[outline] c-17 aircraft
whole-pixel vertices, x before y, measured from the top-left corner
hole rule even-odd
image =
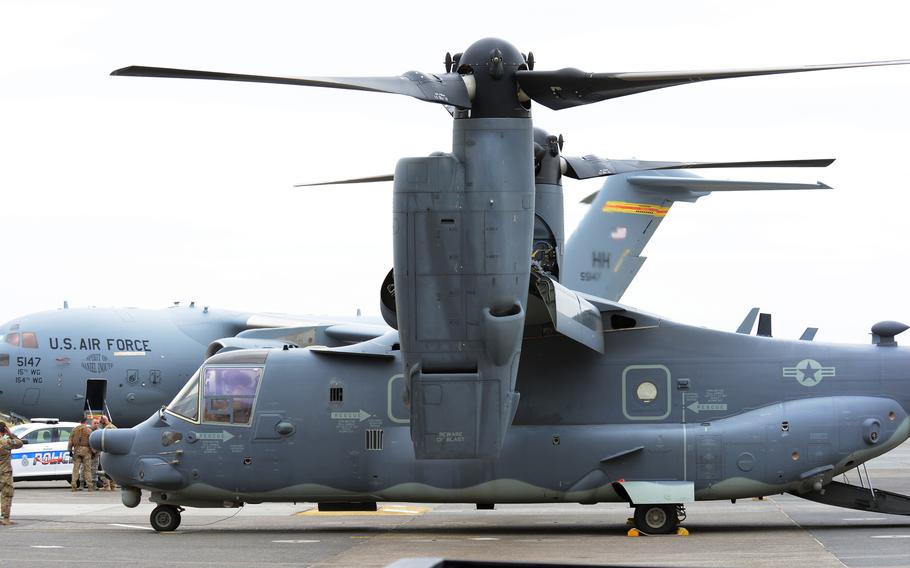
[[[68,308],[37,313],[15,319],[0,326],[0,408],[23,417],[52,416],[65,420],[81,418],[87,414],[106,414],[116,423],[127,426],[139,423],[173,397],[202,360],[217,352],[245,348],[328,346],[346,345],[382,335],[389,329],[380,322],[371,323],[363,318],[325,318],[239,312],[191,305],[157,309],[117,308]]]
[[[357,345],[323,349],[240,350],[210,357],[169,405],[135,428],[95,432],[90,439],[108,473],[123,486],[124,504],[137,506],[145,489],[157,504],[150,521],[156,530],[175,530],[183,507],[228,507],[266,501],[315,501],[328,504],[375,503],[382,500],[493,503],[566,502],[626,502],[635,508],[635,525],[644,532],[673,532],[683,517],[683,505],[694,500],[732,499],[790,492],[819,502],[887,513],[910,514],[910,497],[838,483],[833,478],[893,448],[910,437],[910,350],[896,346],[895,337],[908,326],[889,321],[872,326],[874,345],[842,346],[715,331],[681,324],[566,287],[529,255],[537,210],[531,100],[556,110],[694,81],[907,62],[699,72],[597,73],[534,70],[534,59],[503,40],[488,37],[448,60],[445,75],[410,72],[398,76],[333,78],[271,77],[136,67],[121,69],[114,74],[266,82],[396,93],[447,106],[453,117],[453,152],[399,160],[394,177],[394,312],[397,331]]]
[[[248,313],[197,307],[194,303],[159,309],[113,308],[79,308],[48,311],[16,318],[0,326],[0,409],[24,417],[49,416],[76,421],[87,413],[106,413],[119,426],[135,426],[173,398],[203,360],[216,353],[243,348],[271,348],[345,345],[381,336],[390,328],[366,318],[322,317]],[[535,181],[538,190],[532,255],[537,263],[572,288],[617,300],[627,288],[644,259],[639,256],[673,201],[692,201],[712,191],[744,190],[825,189],[827,185],[711,180],[676,171],[672,177],[653,167],[734,167],[827,166],[831,160],[813,160],[686,164],[675,162],[649,162],[561,156],[556,137],[536,128],[537,162]],[[564,248],[561,169],[573,178],[588,179],[603,171],[632,173],[607,177],[602,189],[584,200],[587,204],[600,194],[604,203],[623,203],[627,206],[592,207]],[[664,181],[673,179],[675,184],[652,187],[644,183],[655,176]],[[380,295],[385,299],[391,276]]]

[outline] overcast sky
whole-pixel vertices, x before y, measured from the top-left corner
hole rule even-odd
[[[377,313],[380,282],[391,266],[391,184],[294,189],[294,183],[391,173],[398,158],[451,150],[451,119],[442,108],[400,96],[271,85],[113,77],[108,72],[131,64],[279,75],[395,75],[411,69],[442,73],[444,53],[462,51],[475,39],[496,35],[535,55],[537,69],[575,67],[592,72],[751,67],[910,58],[906,27],[910,6],[904,2],[471,2],[254,2],[0,0],[0,222],[4,231],[0,320],[63,305],[163,307],[176,300],[241,310],[330,314]],[[867,342],[869,326],[882,318],[909,321],[907,231],[910,70],[909,66],[739,79],[673,88],[558,112],[534,105],[535,124],[566,137],[566,153],[660,160],[738,160],[834,157],[838,162],[824,170],[702,172],[710,178],[827,182],[835,191],[714,195],[674,207],[645,252],[649,259],[622,301],[683,322],[732,330],[753,304],[775,314],[775,335],[797,337],[808,324],[820,327],[819,340]],[[585,211],[573,202],[600,187],[600,181],[565,180],[569,233]]]

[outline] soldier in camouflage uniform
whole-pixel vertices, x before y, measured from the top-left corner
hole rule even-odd
[[[107,490],[111,491],[115,490],[117,486],[113,479],[108,476],[105,473],[102,477],[102,481],[103,485]],[[99,425],[103,429],[115,429],[117,428],[104,414],[100,419]]]
[[[11,463],[11,450],[21,448],[23,444],[22,440],[12,433],[4,422],[0,422],[0,503],[0,517],[0,525],[11,525],[10,514],[11,504],[14,492],[12,464]]]
[[[91,457],[90,480],[84,480],[86,485],[92,484],[93,488],[97,488],[98,476],[98,471],[100,467],[100,453],[91,448]],[[98,419],[92,419],[90,426],[92,433],[100,428]]]
[[[82,471],[87,482],[86,484],[89,491],[94,491],[95,487],[93,482],[89,482],[91,473],[92,452],[89,446],[89,437],[92,431],[87,424],[87,419],[83,418],[78,426],[73,429],[68,442],[68,447],[73,459],[73,468],[71,480],[72,491],[78,491],[77,482]]]

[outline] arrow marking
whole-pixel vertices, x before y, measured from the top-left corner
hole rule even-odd
[[[331,419],[342,420],[357,420],[361,422],[373,415],[361,409],[357,412],[331,412]]]
[[[727,411],[727,404],[707,403],[698,403],[697,401],[686,407],[690,410],[698,414],[701,411]]]
[[[217,440],[222,442],[226,442],[235,437],[235,436],[230,433],[226,431],[211,433],[196,433],[197,439],[202,440]]]

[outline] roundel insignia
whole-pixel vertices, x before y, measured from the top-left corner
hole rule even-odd
[[[794,367],[785,367],[781,370],[784,378],[795,378],[798,383],[805,387],[812,387],[818,384],[826,377],[834,377],[836,373],[836,367],[825,367],[817,361],[813,359],[803,359],[797,363]]]

